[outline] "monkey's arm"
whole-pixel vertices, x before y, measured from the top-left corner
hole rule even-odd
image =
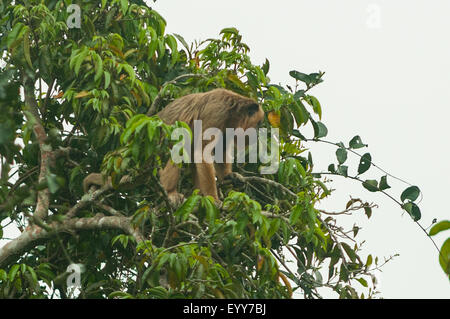
[[[105,178],[102,174],[98,173],[90,173],[83,181],[83,189],[86,194],[89,190],[91,186],[94,186],[101,187],[106,184],[111,187],[112,185],[111,181],[111,177]]]
[[[230,163],[216,163],[215,165],[216,175],[219,182],[222,182],[228,175],[232,174],[232,164]]]
[[[169,199],[172,204],[178,205],[182,203],[185,197],[177,191],[178,182],[180,175],[180,168],[169,160],[165,167],[159,171],[161,185],[165,190]]]
[[[86,194],[92,186],[96,186],[97,188],[102,187],[106,185],[108,188],[112,188],[112,181],[110,176],[106,177],[99,173],[90,173],[83,181],[83,189]],[[130,175],[126,175],[121,178],[119,185],[129,184],[131,182],[131,178]],[[129,187],[122,187],[124,188],[128,188],[136,186],[131,184],[132,185],[125,185]]]

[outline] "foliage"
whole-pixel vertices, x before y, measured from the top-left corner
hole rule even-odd
[[[306,298],[320,298],[319,288],[330,288],[342,298],[370,298],[377,294],[371,283],[379,266],[378,259],[369,254],[364,260],[360,255],[361,245],[355,241],[359,228],[355,226],[350,232],[337,225],[334,215],[317,208],[318,202],[332,194],[321,176],[331,174],[360,180],[368,191],[385,192],[389,187],[386,175],[380,181],[360,178],[373,164],[370,153],[363,154],[355,176],[351,176],[345,163],[349,153],[366,146],[358,135],[346,145],[336,142],[338,166],[331,164],[328,172],[314,172],[313,158],[304,145],[304,140],[322,141],[329,131],[321,121],[322,107],[319,100],[309,92],[323,81],[324,73],[289,72],[296,86],[272,84],[268,75],[271,64],[253,65],[248,55],[249,49],[236,28],[223,29],[218,38],[188,45],[181,35],[165,33],[166,20],[141,1],[102,0],[81,2],[81,28],[67,28],[71,13],[67,9],[72,0],[4,1],[0,3],[0,44],[6,65],[0,69],[0,153],[2,160],[0,187],[0,219],[17,225],[25,242],[14,239],[0,249],[0,296],[35,298],[68,297],[93,298],[288,298],[295,292]],[[154,114],[174,99],[189,93],[207,91],[217,87],[224,87],[259,100],[267,115],[263,126],[280,128],[280,165],[277,174],[260,176],[261,163],[236,165],[235,169],[245,177],[242,183],[220,185],[224,205],[217,208],[211,198],[199,196],[193,189],[189,170],[184,170],[180,190],[189,197],[180,207],[172,207],[158,180],[157,170],[167,161],[173,141],[168,139],[172,130],[185,124],[166,125]],[[100,172],[112,178],[113,188],[104,187],[94,192],[83,194],[82,181],[90,172]],[[406,189],[399,204],[417,221],[421,212],[415,202],[420,191],[414,187]],[[76,294],[67,287],[67,267],[74,263],[83,265],[80,288]],[[362,210],[370,219],[374,205],[358,199],[351,199],[342,214]],[[300,132],[307,124],[313,127],[314,137],[307,139]],[[120,180],[126,175],[132,178],[131,189]]]
[[[447,238],[445,242],[443,244],[440,250],[439,257],[439,262],[444,272],[448,275],[450,280],[450,238]],[[434,236],[446,230],[450,229],[450,221],[446,220],[444,220],[436,224],[431,228],[429,232],[429,236]]]

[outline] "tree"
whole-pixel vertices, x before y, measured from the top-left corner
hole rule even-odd
[[[0,248],[0,296],[4,298],[46,298],[50,297],[111,298],[290,298],[295,291],[306,298],[319,298],[318,287],[332,288],[341,298],[374,297],[377,292],[370,283],[380,264],[371,254],[365,261],[359,255],[361,246],[354,240],[360,228],[345,230],[337,224],[334,215],[361,210],[370,218],[375,205],[359,199],[351,199],[342,212],[334,213],[317,209],[317,202],[333,193],[326,185],[325,174],[332,174],[360,180],[369,191],[385,191],[388,187],[386,175],[380,181],[359,179],[373,165],[369,153],[362,156],[357,175],[352,177],[344,164],[349,153],[365,146],[358,135],[347,144],[336,143],[338,165],[330,165],[328,172],[315,172],[312,156],[304,147],[303,140],[321,141],[327,135],[327,127],[320,122],[322,110],[319,100],[309,92],[323,81],[324,72],[309,74],[291,71],[295,86],[271,84],[268,74],[271,64],[253,65],[248,55],[249,49],[236,28],[223,29],[219,37],[188,45],[181,35],[165,33],[166,21],[142,1],[109,0],[78,2],[78,7],[66,0],[1,1],[0,43],[5,64],[0,70],[0,139],[1,143],[0,220],[17,226],[22,233]],[[189,93],[207,91],[217,87],[224,87],[257,99],[268,113],[263,126],[280,128],[280,162],[277,174],[260,175],[261,163],[236,165],[244,179],[220,185],[224,206],[217,207],[212,199],[194,192],[188,170],[183,170],[181,192],[189,197],[179,208],[171,204],[159,182],[157,172],[170,156],[170,132],[184,124],[165,125],[154,114],[174,99]],[[81,182],[90,172],[101,172],[112,179],[112,183],[84,194]],[[409,187],[399,203],[417,221],[421,212],[415,203],[418,187]],[[71,269],[81,270],[81,287],[74,290],[71,286]],[[300,132],[307,124],[314,128],[314,137],[307,139]],[[132,178],[124,182],[120,179],[126,175]]]

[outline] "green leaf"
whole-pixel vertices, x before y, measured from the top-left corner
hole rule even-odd
[[[441,248],[439,256],[439,261],[442,268],[446,274],[450,275],[450,238],[448,238],[444,243],[442,247]]]
[[[201,204],[202,208],[204,208],[206,213],[206,217],[210,225],[213,226],[214,224],[214,222],[218,212],[216,207],[214,204],[214,199],[210,196],[206,196],[208,197],[202,197],[201,200]]]
[[[165,41],[168,45],[171,50],[172,57],[171,60],[171,66],[173,66],[176,62],[179,56],[177,46],[177,42],[174,36],[170,35],[166,35]]]
[[[386,175],[382,177],[381,178],[379,186],[380,190],[385,190],[391,188],[388,184],[387,181],[387,175]]]
[[[268,59],[266,58],[265,62],[262,66],[262,69],[265,75],[267,75],[269,71],[270,67],[270,63]]]
[[[120,1],[122,13],[125,15],[128,9],[128,0],[122,0]]]
[[[159,46],[159,39],[158,39],[155,34],[155,37],[153,37],[152,36],[151,41],[148,47],[148,50],[147,55],[148,53],[148,58],[151,59],[154,55],[158,46]]]
[[[339,274],[339,279],[342,281],[347,282],[349,278],[349,273],[344,264],[342,262],[341,264]]]
[[[358,169],[358,175],[362,174],[368,170],[370,168],[372,159],[370,153],[366,153],[361,157]]]
[[[409,214],[413,219],[415,221],[416,221],[420,220],[421,216],[421,212],[419,208],[416,204],[412,202],[408,202],[402,206]]]
[[[288,106],[293,114],[298,127],[299,126],[305,123],[307,123],[309,117],[309,113],[301,102],[302,101],[297,100],[289,105]]]
[[[115,291],[108,295],[108,298],[113,299],[133,299],[134,297],[134,296],[128,293],[120,291]]]
[[[307,85],[309,85],[312,81],[309,75],[302,73],[298,71],[293,70],[289,72],[289,75],[295,79],[305,83]]]
[[[419,197],[420,193],[420,189],[416,186],[410,186],[412,187],[408,187],[401,195],[401,201],[403,202],[407,199],[408,199],[413,202]]]
[[[356,278],[356,279],[362,286],[367,288],[368,286],[368,285],[367,281],[363,278]]]
[[[450,222],[449,220],[446,220],[442,221],[433,226],[430,230],[429,233],[430,236],[433,236],[439,233],[440,232],[444,231],[448,229],[450,229]]]
[[[367,147],[367,144],[363,144],[362,140],[361,140],[360,136],[355,136],[349,143],[349,147],[353,149],[358,149],[360,148]]]
[[[330,164],[328,167],[328,171],[332,173],[336,173],[336,169],[334,164]]]
[[[343,242],[341,242],[341,244],[345,251],[352,261],[353,262],[355,262],[357,260],[357,256],[355,252],[347,243]]]
[[[123,144],[128,143],[133,133],[138,133],[139,131],[149,120],[149,118],[145,116],[147,115],[141,114],[135,116],[127,122],[127,127],[122,134],[120,138],[120,142]]]
[[[21,39],[19,38],[18,40],[18,34],[19,36],[20,32],[24,26],[25,25],[21,22],[17,22],[7,36],[7,45],[8,49],[11,49],[13,44],[14,43]]]
[[[368,255],[367,260],[365,266],[367,268],[371,266],[373,262],[373,258],[372,255]]]
[[[294,225],[296,223],[300,216],[303,210],[303,207],[299,205],[296,205],[293,209],[293,210],[289,218],[289,221],[291,225]]]
[[[311,122],[313,126],[314,130],[314,138],[317,138],[315,139],[321,138],[327,136],[328,132],[328,130],[326,126],[322,123],[320,122],[316,122],[311,119]]]
[[[175,216],[180,216],[182,221],[185,221],[197,205],[197,204],[200,200],[202,197],[196,193],[195,193],[187,199],[177,210],[175,213]]]
[[[29,31],[24,34],[23,41],[24,54],[26,62],[27,62],[31,69],[32,67],[33,69],[32,61],[31,63],[30,50],[29,33]]]
[[[18,271],[19,271],[20,265],[18,264],[16,264],[12,266],[9,272],[9,274],[8,278],[10,282],[13,282],[15,278]]]
[[[319,117],[320,120],[322,116],[322,110],[321,105],[316,97],[312,96],[307,96],[305,100],[313,107],[313,110]]]
[[[48,173],[46,176],[46,178],[48,186],[50,193],[55,194],[58,190],[60,187],[60,186],[57,180],[57,175],[56,175],[52,173]]]
[[[82,63],[88,54],[89,50],[85,47],[79,54],[75,59],[76,59],[76,61],[74,65],[74,70],[76,75],[78,75]]]
[[[136,75],[134,70],[132,66],[128,64],[123,64],[123,69],[127,72],[130,77],[132,83],[131,84],[133,87],[136,77]]]
[[[320,83],[323,82],[322,75],[323,77],[323,73],[313,73],[309,74],[309,76],[312,82],[312,84],[316,84],[315,85]]]
[[[189,50],[189,46],[185,39],[181,35],[177,34],[174,33],[173,35],[180,41],[187,50]]]
[[[111,79],[111,75],[108,71],[104,71],[104,77],[105,81],[104,88],[105,90],[109,87]]]
[[[338,168],[338,173],[343,176],[348,177],[348,166],[343,165],[339,165]]]
[[[225,33],[237,35],[239,34],[239,32],[236,28],[232,27],[230,28],[225,28],[220,31],[220,34],[227,34]]]
[[[336,151],[336,156],[338,161],[340,165],[344,163],[347,159],[348,154],[346,149],[342,148],[338,148]]]
[[[294,99],[299,100],[301,98],[305,97],[305,90],[298,90],[294,95]]]
[[[367,180],[363,182],[362,186],[371,192],[375,192],[379,191],[378,185],[378,181],[374,180]]]
[[[96,71],[95,74],[94,81],[96,81],[100,79],[103,74],[103,62],[99,54],[95,53],[91,54],[91,55],[93,59]]]
[[[366,215],[369,220],[372,215],[372,208],[369,206],[365,206],[364,209]]]
[[[290,133],[293,130],[294,126],[294,120],[292,115],[291,112],[289,112],[287,108],[282,108],[281,111],[281,125],[283,129]]]

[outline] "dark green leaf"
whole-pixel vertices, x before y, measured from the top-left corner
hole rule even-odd
[[[294,99],[295,99],[299,100],[300,98],[305,97],[305,90],[298,90],[294,95]]]
[[[419,208],[416,204],[412,202],[409,202],[405,204],[404,203],[403,207],[410,215],[413,219],[415,221],[416,221],[420,220],[421,216],[421,212]]]
[[[305,83],[305,84],[309,85],[312,81],[310,77],[306,74],[293,70],[289,72],[289,75],[295,79]]]
[[[270,63],[268,59],[266,59],[264,65],[263,63],[262,69],[265,75],[267,75],[270,69]]]
[[[419,197],[420,193],[420,189],[416,186],[410,186],[412,187],[408,187],[401,195],[401,201],[403,202],[407,199],[408,199],[413,202],[414,201]]]
[[[345,251],[352,261],[352,262],[356,262],[357,258],[357,256],[355,252],[347,243],[343,242],[341,244]]]
[[[303,207],[299,205],[296,205],[293,210],[290,216],[289,220],[291,225],[294,225],[296,223],[300,216],[303,210]]]
[[[378,185],[378,181],[374,180],[365,180],[362,185],[368,190],[371,192],[375,192],[379,191]]]
[[[175,213],[176,216],[181,216],[182,221],[185,221],[192,212],[202,197],[195,193],[187,199],[177,210]]]
[[[322,123],[320,122],[316,122],[311,119],[311,122],[313,126],[314,130],[314,138],[317,138],[315,139],[321,138],[327,136],[328,132],[328,130],[326,126]]]
[[[372,216],[372,208],[369,206],[365,206],[364,209],[365,213],[368,219],[369,218]]]
[[[301,102],[302,101],[296,101],[288,106],[294,116],[294,117],[298,127],[299,126],[307,122],[310,114],[309,113]]]
[[[312,96],[307,96],[305,100],[312,106],[314,113],[316,113],[319,117],[320,120],[322,117],[322,110],[321,105],[316,97]]]
[[[334,164],[330,164],[328,167],[328,171],[332,173],[336,173],[336,169]]]
[[[370,168],[371,164],[371,158],[372,160],[370,153],[366,153],[361,157],[358,169],[358,174],[362,174],[368,170]]]
[[[127,14],[126,13],[128,9],[128,0],[120,0],[121,8],[123,14]]]
[[[338,148],[336,151],[336,156],[338,161],[340,165],[344,163],[347,159],[348,154],[346,149],[342,148]]]
[[[379,186],[380,190],[385,190],[391,188],[388,184],[387,181],[387,175],[381,178]]]
[[[343,165],[339,165],[338,168],[338,173],[343,176],[347,177],[348,175],[348,166]]]
[[[362,148],[367,146],[365,143],[364,145],[360,137],[361,136],[355,136],[349,143],[349,147],[353,149],[357,149]]]

